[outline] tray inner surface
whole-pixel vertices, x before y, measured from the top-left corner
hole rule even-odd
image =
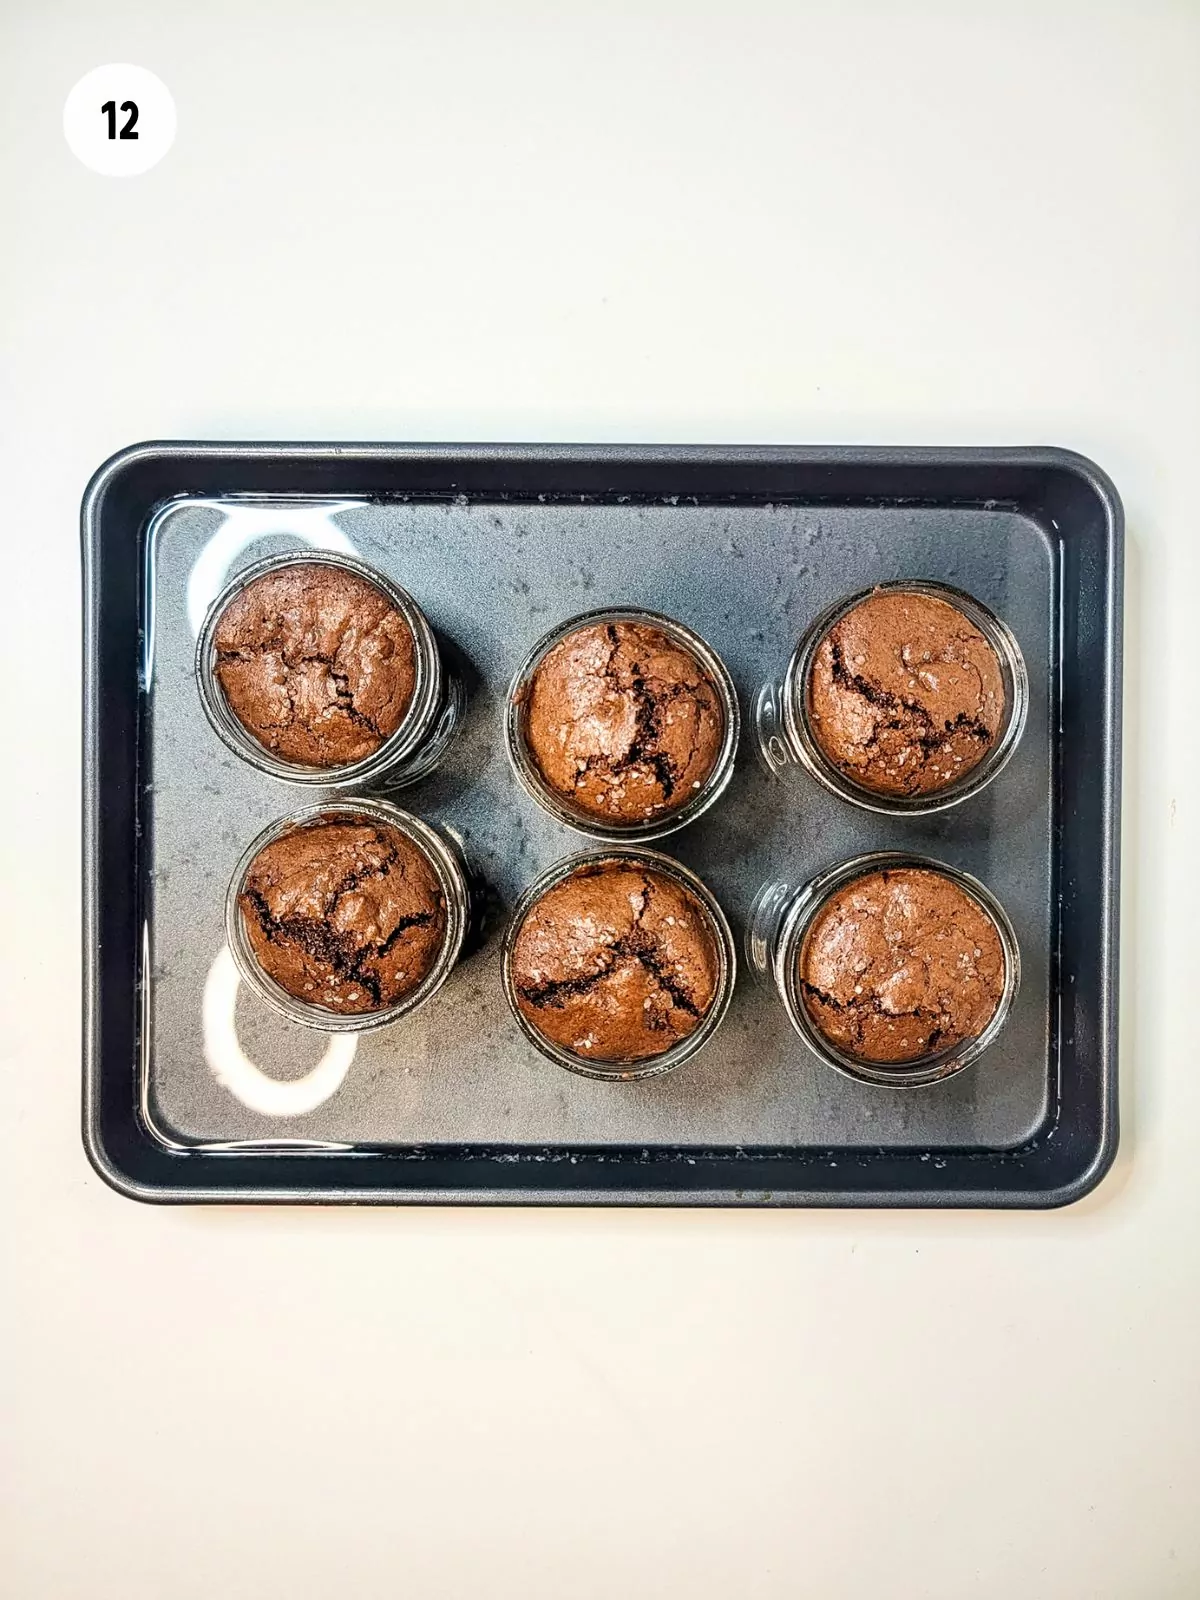
[[[1054,551],[1035,520],[1005,508],[823,507],[676,503],[234,500],[176,500],[157,515],[148,544],[147,601],[151,974],[143,1096],[150,1123],[163,1139],[187,1145],[282,1139],[364,1144],[851,1146],[1015,1148],[1033,1137],[1047,1116],[1051,1079],[1048,1036],[1052,877],[1050,668],[1057,655]],[[752,895],[768,877],[803,879],[848,856],[873,848],[913,848],[968,869],[991,887],[1011,914],[1022,949],[1023,987],[1000,1039],[977,1065],[946,1084],[907,1093],[856,1085],[815,1060],[791,1030],[776,999],[741,969],[732,1008],[714,1042],[676,1073],[637,1084],[606,1084],[567,1074],[530,1049],[506,1010],[499,981],[499,927],[421,1013],[361,1038],[338,1090],[300,1116],[251,1108],[243,1079],[207,1061],[201,1007],[209,972],[223,947],[222,910],[229,874],[244,846],[269,820],[320,796],[259,775],[223,747],[202,714],[193,674],[194,631],[205,600],[241,565],[308,540],[352,550],[408,588],[469,663],[470,699],[465,728],[434,777],[393,797],[403,806],[457,832],[506,909],[543,867],[589,842],[555,823],[517,789],[504,756],[500,722],[506,684],[531,643],[555,622],[604,603],[645,605],[690,623],[724,656],[738,687],[746,725],[734,783],[713,811],[658,846],[698,871],[724,905],[740,944]],[[908,577],[947,581],[975,595],[1013,627],[1030,670],[1030,717],[1019,749],[1002,775],[978,798],[930,819],[879,818],[836,801],[803,774],[773,782],[756,762],[751,712],[759,683],[781,672],[799,634],[820,607],[873,582]],[[243,1054],[275,1080],[300,1079],[317,1065],[329,1040],[274,1016],[242,988],[235,1009]]]

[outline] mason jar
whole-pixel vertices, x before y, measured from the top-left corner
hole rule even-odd
[[[400,1019],[426,1003],[442,987],[459,958],[473,909],[466,865],[454,838],[386,800],[362,798],[313,804],[277,819],[254,839],[237,862],[227,890],[224,915],[226,939],[240,976],[254,993],[278,1014],[302,1025],[330,1033],[370,1031]],[[421,982],[390,1006],[367,1012],[337,1012],[295,996],[272,978],[258,963],[246,929],[239,903],[251,868],[264,848],[305,825],[325,821],[368,821],[398,830],[414,845],[434,871],[445,904],[446,926],[439,954]]]
[[[754,899],[746,934],[747,963],[758,982],[775,993],[796,1033],[820,1059],[843,1075],[865,1083],[897,1088],[921,1087],[943,1081],[975,1063],[1002,1030],[1020,984],[1020,953],[1014,929],[1001,904],[986,886],[962,870],[919,855],[901,852],[876,852],[849,859],[800,886],[783,880],[766,883]],[[808,1010],[803,993],[802,965],[807,937],[817,919],[836,895],[857,881],[882,872],[910,868],[937,874],[961,890],[995,927],[1003,958],[1002,986],[994,1012],[980,1033],[929,1055],[895,1064],[866,1060],[842,1049],[824,1033]]]
[[[833,794],[861,808],[880,814],[929,814],[952,807],[979,793],[995,778],[1011,758],[1023,731],[1028,709],[1028,677],[1020,647],[1008,626],[974,598],[946,585],[920,580],[904,580],[876,585],[845,598],[823,611],[801,637],[781,680],[768,682],[759,690],[755,708],[756,731],[761,757],[772,775],[802,768]],[[1005,709],[998,735],[987,752],[961,779],[921,794],[883,794],[855,781],[831,760],[814,733],[809,692],[810,677],[817,651],[830,630],[861,603],[880,594],[910,594],[938,599],[962,613],[990,645],[998,662],[1005,698]]]
[[[736,977],[736,956],[733,936],[722,909],[710,890],[697,876],[673,858],[651,849],[626,847],[618,850],[602,849],[582,852],[555,863],[527,888],[515,908],[505,933],[502,951],[502,981],[507,1002],[519,1027],[531,1044],[546,1058],[576,1074],[611,1082],[637,1081],[667,1073],[691,1058],[713,1038],[728,1009]],[[527,915],[548,892],[572,876],[609,865],[631,864],[667,878],[687,892],[699,907],[716,953],[717,971],[713,1000],[693,1031],[658,1055],[641,1059],[606,1061],[589,1058],[568,1049],[543,1035],[520,1009],[512,965],[515,945]]]
[[[465,698],[461,680],[446,670],[433,630],[417,602],[401,586],[367,564],[336,552],[305,550],[269,557],[239,572],[210,606],[196,644],[195,669],[201,702],[210,723],[227,747],[257,770],[288,783],[337,791],[371,787],[393,790],[409,786],[428,774],[441,761],[461,720]],[[282,758],[264,745],[245,727],[229,703],[217,673],[216,630],[230,601],[257,580],[293,566],[323,566],[350,573],[375,587],[403,618],[413,638],[415,675],[412,696],[399,725],[375,750],[360,759],[339,765],[311,765]]]
[[[740,731],[740,714],[735,686],[723,660],[698,634],[682,623],[652,611],[633,607],[605,608],[579,615],[556,626],[538,640],[515,673],[508,692],[505,728],[507,749],[512,770],[525,792],[555,819],[577,832],[612,842],[643,843],[662,838],[690,824],[713,806],[727,788],[733,773]],[[535,674],[549,653],[577,630],[609,624],[632,623],[659,631],[693,657],[713,689],[721,710],[723,729],[717,755],[709,774],[690,799],[657,817],[611,823],[575,806],[547,783],[529,749],[527,734],[528,704]]]

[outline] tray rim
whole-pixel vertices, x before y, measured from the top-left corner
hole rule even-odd
[[[83,596],[83,972],[84,977],[82,1139],[91,1166],[108,1185],[132,1199],[163,1203],[599,1205],[1043,1209],[1074,1203],[1095,1188],[1114,1162],[1118,1148],[1117,1055],[1120,834],[1122,615],[1124,532],[1121,499],[1111,479],[1096,463],[1076,451],[1056,446],[918,446],[379,442],[195,441],[162,439],[133,443],[108,458],[94,473],[82,498]],[[102,1044],[100,1021],[100,796],[97,788],[101,711],[99,660],[103,514],[106,496],[140,465],[157,462],[180,463],[197,460],[238,463],[460,463],[779,466],[880,469],[979,467],[1056,471],[1077,479],[1100,504],[1104,527],[1103,653],[1105,666],[1101,723],[1105,753],[1099,847],[1105,870],[1098,891],[1100,902],[1099,1135],[1068,1180],[1046,1185],[1017,1186],[910,1187],[764,1188],[760,1183],[769,1154],[750,1155],[731,1145],[720,1158],[742,1182],[690,1187],[529,1184],[397,1186],[307,1182],[234,1184],[183,1180],[147,1181],[130,1171],[106,1140],[101,1124]],[[314,1164],[312,1178],[331,1157],[352,1162],[372,1153],[366,1148],[351,1152],[311,1151],[272,1156],[278,1162]],[[998,1163],[1020,1162],[1039,1148],[1034,1144],[1013,1152],[954,1152],[959,1161],[978,1159],[984,1174]],[[218,1162],[253,1160],[267,1151],[173,1151],[186,1164]],[[521,1147],[525,1155],[505,1167],[506,1177],[536,1159],[565,1160],[567,1147]],[[847,1167],[877,1160],[866,1147],[836,1146]],[[664,1156],[626,1165],[626,1171],[651,1173]],[[916,1150],[891,1153],[902,1164],[931,1159]],[[798,1146],[792,1162],[818,1158],[816,1147]],[[426,1157],[419,1147],[402,1157],[410,1171]],[[140,527],[166,499],[169,494],[143,506]],[[841,504],[872,503],[873,496],[831,496]],[[914,503],[909,496],[882,496],[893,504]],[[428,1147],[453,1162],[450,1147]],[[804,494],[796,499],[819,504],[822,496]],[[473,1146],[476,1160],[494,1147]],[[700,1147],[670,1146],[677,1153]]]

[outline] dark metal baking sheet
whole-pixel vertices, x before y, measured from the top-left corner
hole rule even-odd
[[[1115,1151],[1116,850],[1118,801],[1121,514],[1115,491],[1093,464],[1062,451],[162,444],[133,447],[99,471],[85,498],[87,1005],[85,1142],[100,1172],[125,1192],[153,1199],[992,1205],[1061,1204],[1097,1182]],[[740,933],[754,891],[768,875],[807,876],[861,849],[914,847],[975,872],[997,892],[1018,927],[1026,977],[1004,1035],[973,1070],[930,1091],[877,1091],[836,1078],[792,1034],[777,1003],[741,972],[732,1012],[712,1045],[678,1073],[638,1085],[597,1084],[562,1072],[530,1050],[503,1007],[495,933],[424,1012],[360,1041],[337,1092],[301,1116],[278,1117],[237,1097],[206,1061],[201,998],[221,946],[220,907],[231,864],[258,828],[295,804],[295,790],[253,772],[224,749],[202,718],[191,668],[197,610],[215,579],[274,549],[333,537],[402,581],[462,655],[473,688],[465,729],[442,770],[399,799],[429,819],[456,828],[504,907],[543,866],[581,843],[531,804],[509,776],[498,731],[505,684],[529,643],[556,619],[606,602],[645,604],[693,624],[727,659],[747,713],[764,675],[781,670],[802,627],[828,600],[877,580],[910,576],[948,580],[976,594],[1015,628],[1031,672],[1031,719],[1014,762],[980,798],[931,819],[888,819],[854,811],[805,778],[768,781],[745,739],[733,787],[716,809],[665,844],[713,887]],[[244,1052],[278,1082],[309,1072],[324,1044],[240,997],[235,1018]]]

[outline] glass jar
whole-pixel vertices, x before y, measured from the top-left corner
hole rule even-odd
[[[366,1032],[398,1020],[429,1000],[444,984],[459,957],[472,914],[467,872],[457,842],[421,819],[384,800],[362,799],[317,803],[281,817],[257,836],[244,852],[232,874],[225,900],[225,935],[240,976],[270,1008],[290,1020],[327,1033]],[[361,819],[397,829],[411,841],[430,864],[438,880],[446,907],[446,931],[437,959],[422,981],[393,1005],[369,1012],[339,1013],[297,998],[271,978],[257,962],[240,909],[240,898],[251,866],[264,847],[305,824],[326,820],[356,821]]]
[[[643,843],[664,837],[690,824],[718,801],[732,777],[740,731],[740,713],[735,686],[724,662],[700,636],[680,622],[641,608],[603,608],[572,618],[546,633],[532,648],[512,680],[508,694],[506,716],[506,742],[512,770],[525,791],[554,818],[575,831],[612,842]],[[533,678],[540,664],[552,649],[577,630],[608,624],[632,623],[659,630],[693,657],[713,686],[721,706],[723,721],[722,739],[712,770],[693,797],[677,808],[652,819],[610,824],[572,805],[548,785],[527,747],[526,715]]]
[[[755,710],[756,731],[762,760],[773,775],[798,766],[840,798],[869,811],[884,814],[930,814],[957,805],[984,789],[1008,762],[1023,732],[1028,708],[1028,678],[1022,653],[1012,631],[977,600],[948,586],[920,580],[904,580],[876,585],[837,602],[821,613],[799,641],[781,682],[769,682],[759,690]],[[926,596],[943,601],[962,613],[992,647],[998,661],[1005,694],[1004,718],[998,736],[983,758],[957,781],[931,792],[907,795],[882,794],[856,782],[833,763],[813,733],[808,693],[809,679],[818,648],[831,629],[854,608],[875,595],[892,593]]]
[[[434,633],[418,603],[400,586],[368,565],[339,553],[308,549],[266,558],[238,573],[211,605],[197,639],[195,667],[201,701],[211,726],[232,751],[259,771],[288,783],[337,791],[371,786],[390,790],[407,787],[427,775],[443,757],[461,720],[465,698],[461,682],[445,669]],[[411,700],[399,726],[369,756],[338,766],[313,766],[283,759],[262,745],[243,725],[230,706],[217,675],[215,636],[222,614],[238,593],[260,578],[289,567],[316,565],[347,571],[375,586],[398,611],[410,629],[414,643],[415,682]]]
[[[1003,1027],[1020,983],[1020,956],[1016,936],[1008,916],[994,895],[979,881],[959,869],[922,856],[900,852],[878,852],[858,856],[835,867],[800,887],[782,880],[763,885],[753,904],[746,934],[747,961],[757,981],[776,992],[795,1031],[818,1057],[842,1074],[861,1082],[897,1088],[921,1087],[940,1082],[970,1066],[988,1048]],[[861,878],[899,868],[915,868],[939,874],[964,891],[995,926],[1004,959],[1004,983],[996,1009],[981,1033],[936,1053],[897,1065],[867,1061],[841,1050],[817,1025],[804,1002],[800,973],[804,943],[809,930],[835,894]]]
[[[736,978],[736,951],[730,927],[714,895],[697,876],[672,858],[644,847],[586,851],[557,862],[528,887],[515,908],[505,934],[502,953],[502,979],[505,996],[520,1029],[539,1052],[558,1065],[581,1075],[610,1082],[636,1081],[667,1073],[691,1058],[713,1037],[727,1010]],[[583,1057],[546,1038],[529,1021],[519,1007],[512,966],[515,943],[527,914],[547,892],[582,869],[626,862],[665,876],[692,895],[705,915],[717,956],[717,981],[712,1003],[693,1031],[660,1054],[640,1060],[606,1062]]]

